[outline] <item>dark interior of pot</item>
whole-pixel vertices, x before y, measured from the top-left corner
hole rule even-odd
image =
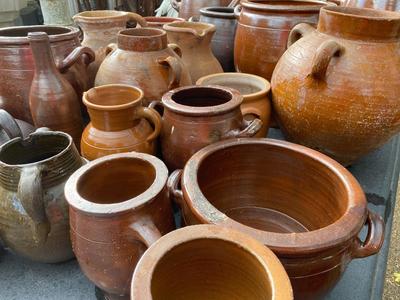
[[[72,31],[66,27],[48,26],[22,26],[20,27],[13,27],[2,29],[0,29],[0,36],[15,37],[27,37],[29,32],[44,32],[48,34],[49,35],[56,35],[69,33]]]
[[[198,172],[198,184],[206,199],[216,208],[238,222],[251,227],[266,231],[281,233],[303,232],[315,230],[328,226],[338,220],[345,212],[348,200],[345,185],[335,173],[325,165],[310,157],[286,148],[265,144],[243,144],[229,147],[215,152],[208,156],[201,162]]]
[[[263,300],[272,299],[271,292],[271,287],[267,273],[258,260],[251,253],[231,242],[213,239],[198,239],[178,245],[165,254],[158,263],[153,273],[151,285],[152,299],[157,300],[171,299],[178,300],[213,300],[252,299]]]
[[[134,158],[120,158],[103,162],[90,169],[82,175],[77,184],[77,189],[80,196],[88,201],[101,204],[110,204],[123,202],[134,198],[143,193],[150,188],[156,177],[156,171],[153,165],[146,161]]]
[[[194,87],[178,91],[172,95],[171,99],[175,102],[182,105],[194,107],[205,107],[221,105],[228,102],[232,99],[232,95],[228,92],[221,89],[205,87]]]

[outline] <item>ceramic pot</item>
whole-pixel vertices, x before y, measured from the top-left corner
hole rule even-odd
[[[71,238],[75,255],[84,274],[94,283],[106,293],[107,299],[128,299],[130,282],[135,267],[139,259],[147,248],[163,235],[174,229],[173,214],[167,194],[166,186],[168,171],[162,161],[155,157],[147,154],[133,152],[129,153],[109,155],[91,162],[74,173],[68,181],[65,187],[65,194],[70,207]]]
[[[165,24],[173,23],[174,22],[184,21],[186,20],[182,18],[166,17],[160,17],[148,16],[143,18],[147,21],[147,27],[162,29]]]
[[[83,94],[83,101],[87,108],[91,121],[82,134],[81,149],[82,156],[89,160],[93,160],[97,158],[116,153],[136,151],[156,155],[156,142],[161,130],[161,117],[155,110],[148,108],[142,106],[143,92],[137,88],[119,84],[96,87]],[[154,131],[150,123],[155,127]]]
[[[258,133],[254,137],[267,137],[270,122],[271,112],[271,105],[269,97],[270,89],[270,83],[263,78],[255,75],[243,73],[220,73],[202,77],[197,81],[197,85],[217,85],[232,88],[238,90],[243,97],[243,101],[241,107],[242,114],[246,116],[249,119],[259,118],[262,122],[262,126]]]
[[[143,17],[135,13],[111,10],[96,10],[92,11],[85,11],[75,15],[73,18],[74,22],[81,28],[84,34],[82,44],[84,46],[90,47],[96,54],[96,59],[89,67],[88,71],[89,73],[91,86],[93,86],[96,75],[99,68],[106,55],[106,47],[111,43],[115,43],[117,40],[117,35],[119,31],[125,29],[127,22],[132,21],[138,23],[141,27],[146,27],[147,24]]]
[[[317,31],[305,24],[300,24],[293,29],[289,39],[289,45],[293,44],[283,56],[276,67],[272,81],[273,103],[277,118],[286,137],[290,140],[316,149],[327,154],[345,165],[349,165],[362,156],[378,148],[399,132],[400,105],[397,100],[400,96],[400,87],[394,83],[400,80],[400,61],[397,54],[400,49],[400,18],[397,13],[353,8],[331,7],[321,9],[321,17]],[[290,70],[296,69],[295,74]],[[380,70],[387,70],[383,74]]]
[[[194,83],[201,77],[211,74],[224,72],[221,65],[212,52],[211,47],[211,40],[216,30],[215,25],[197,22],[176,22],[168,24],[163,27],[166,32],[167,30],[168,41],[177,45],[178,45],[182,52],[182,59],[189,71],[193,82]]]
[[[400,2],[397,0],[341,0],[340,6],[351,7],[366,8],[370,8],[382,10],[396,11],[400,11]]]
[[[163,160],[169,168],[171,170],[182,168],[192,155],[202,148],[223,139],[246,137],[251,137],[257,134],[262,126],[262,121],[257,118],[251,121],[246,120],[241,113],[240,106],[242,102],[242,97],[238,91],[226,87],[212,86],[191,86],[176,89],[169,92],[164,95],[161,103],[164,108],[162,121],[161,144]],[[158,103],[152,103],[152,107]]]
[[[144,93],[143,105],[147,106],[152,100],[160,100],[164,93],[175,87],[187,85],[191,84],[190,74],[184,65],[178,54],[181,54],[179,47],[175,45],[168,45],[167,40],[167,36],[164,30],[153,28],[137,28],[120,31],[118,35],[118,45],[112,44],[107,48],[109,53],[101,65],[97,74],[95,84],[97,86],[109,84],[126,84],[134,86],[141,89]]]
[[[15,117],[32,124],[33,122],[29,105],[29,94],[35,68],[29,41],[27,36],[29,32],[46,32],[49,36],[51,47],[57,67],[66,79],[71,83],[80,98],[84,91],[88,89],[89,84],[89,80],[87,72],[87,65],[94,60],[94,54],[92,50],[86,47],[81,47],[79,39],[79,31],[77,28],[58,26],[41,26],[28,26],[12,27],[0,29],[0,80],[2,83],[0,86],[0,98],[2,99],[0,107],[6,110]]]
[[[2,109],[0,109],[0,146],[5,143],[12,139],[17,138],[15,137],[27,138],[30,133],[34,132],[35,128],[30,124],[26,122],[13,118],[9,113]]]
[[[238,20],[238,24],[235,38],[234,57],[236,71],[246,73],[254,74],[270,80],[276,64],[286,49],[286,44],[290,30],[298,23],[307,23],[317,25],[320,8],[325,6],[334,4],[323,1],[309,0],[298,0],[288,1],[280,0],[258,1],[252,1],[242,0],[240,5],[236,6],[235,10]]]
[[[171,3],[174,8],[179,12],[179,17],[183,18],[187,20],[191,17],[198,17],[200,14],[200,9],[204,7],[217,6],[228,6],[231,2],[231,0],[180,0],[182,1],[175,0],[171,0]]]
[[[368,210],[365,196],[361,187],[349,171],[330,158],[309,148],[283,141],[264,139],[238,139],[216,143],[200,150],[188,162],[183,171],[176,170],[169,179],[170,192],[182,207],[185,224],[189,225],[198,224],[215,224],[239,230],[255,238],[274,251],[283,264],[291,280],[294,292],[295,299],[318,299],[330,290],[336,283],[352,259],[366,257],[377,253],[381,247],[384,237],[384,224],[380,217]],[[364,242],[357,237],[365,223],[368,228],[368,235]],[[182,191],[177,188],[180,180]]]
[[[70,175],[84,163],[74,145],[71,137],[64,133],[39,130],[26,139],[16,138],[6,143],[0,147],[0,237],[7,247],[17,254],[38,262],[53,263],[65,261],[73,257],[69,233],[68,206],[64,197],[64,185]]]
[[[234,38],[236,30],[237,22],[236,18],[234,14],[234,8],[226,7],[206,7],[201,9],[200,10],[200,16],[199,21],[203,23],[207,23],[212,24],[216,26],[216,32],[212,39],[211,45],[212,51],[220,63],[223,68],[224,72],[231,72],[235,71],[234,64]]]
[[[249,236],[232,229],[210,225],[198,225],[180,229],[166,235],[156,242],[142,257],[134,273],[131,288],[131,300],[152,300],[165,299],[166,295],[171,299],[208,299],[231,300],[234,294],[234,299],[243,299],[288,300],[293,299],[292,290],[289,279],[283,267],[277,258],[268,248]],[[204,282],[212,282],[212,288],[204,288]]]

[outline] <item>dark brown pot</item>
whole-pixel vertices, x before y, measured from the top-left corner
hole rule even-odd
[[[340,6],[350,7],[365,8],[370,8],[382,10],[396,11],[400,11],[400,1],[396,0],[337,0],[340,2]]]
[[[12,139],[17,137],[24,138],[28,137],[30,133],[34,132],[35,128],[30,124],[26,122],[13,118],[9,113],[2,109],[0,109],[0,146],[5,143]]]
[[[191,17],[198,17],[200,14],[200,9],[204,7],[217,6],[228,6],[231,2],[231,0],[179,0],[181,1],[175,0],[171,0],[171,3],[174,8],[179,12],[179,17],[183,18],[187,20]]]
[[[58,68],[66,79],[72,84],[79,98],[89,87],[89,78],[87,72],[87,65],[94,60],[94,52],[88,48],[80,46],[79,35],[79,31],[77,28],[58,26],[22,26],[20,27],[12,27],[0,29],[0,83],[0,98],[2,99],[0,107],[6,110],[16,118],[23,120],[29,123],[33,123],[31,112],[29,106],[29,95],[31,84],[34,74],[34,64],[31,50],[27,36],[29,32],[46,32],[49,36],[51,46],[55,61]]]
[[[173,173],[169,180],[170,193],[182,206],[185,223],[189,225],[198,224],[216,224],[239,230],[255,238],[271,249],[279,257],[290,277],[296,299],[317,299],[327,293],[337,282],[352,259],[366,257],[377,253],[381,247],[384,237],[384,224],[380,217],[368,210],[365,195],[357,180],[341,165],[328,157],[314,150],[288,142],[266,139],[239,139],[219,142],[202,149],[189,160],[183,171],[178,170]],[[358,236],[365,223],[369,233],[365,241],[361,241]],[[182,190],[177,189],[180,180]]]

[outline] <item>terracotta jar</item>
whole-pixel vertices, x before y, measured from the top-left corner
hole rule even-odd
[[[64,133],[39,130],[25,139],[16,138],[6,143],[0,147],[0,238],[8,248],[17,254],[38,262],[53,263],[65,261],[73,257],[69,233],[68,206],[64,197],[64,185],[68,177],[84,163],[74,145],[71,137]]]
[[[186,20],[182,18],[168,17],[162,17],[148,16],[143,18],[147,21],[147,27],[162,29],[165,24],[173,23],[174,22],[184,21]]]
[[[270,122],[271,112],[271,105],[269,97],[270,89],[270,83],[263,78],[255,75],[243,73],[220,73],[218,74],[209,75],[201,78],[197,81],[197,85],[216,85],[223,86],[235,89],[239,91],[243,98],[243,101],[241,107],[242,114],[246,116],[249,119],[259,118],[262,122],[262,127],[254,137],[267,137]]]
[[[30,124],[26,122],[14,118],[6,111],[0,108],[0,146],[5,143],[12,139],[17,137],[26,138],[30,133],[34,132],[35,128]]]
[[[129,299],[129,287],[133,272],[138,261],[146,249],[160,237],[175,228],[173,218],[172,210],[167,194],[166,186],[168,171],[162,161],[155,157],[147,154],[131,152],[133,153],[114,154],[93,161],[81,168],[72,175],[65,186],[65,194],[70,207],[71,238],[75,255],[84,274],[106,294],[106,299]]]
[[[83,38],[82,45],[90,47],[96,54],[96,60],[89,67],[89,73],[91,86],[93,86],[96,75],[99,68],[106,55],[106,47],[111,43],[115,43],[117,40],[117,35],[119,31],[126,28],[127,22],[132,21],[138,23],[141,27],[146,27],[147,24],[143,17],[135,13],[111,10],[96,10],[92,11],[86,11],[76,14],[73,18],[74,22],[83,30]]]
[[[143,93],[140,89],[126,85],[114,84],[116,85],[107,85],[93,88],[84,94],[83,101],[87,108],[91,121],[82,134],[81,149],[82,156],[89,160],[93,160],[97,158],[116,153],[136,151],[151,154],[156,154],[156,142],[161,130],[161,117],[154,109],[143,107],[142,104]],[[154,131],[150,124],[154,126]]]
[[[217,6],[228,6],[231,2],[231,0],[179,0],[181,1],[175,0],[171,0],[171,3],[174,8],[179,12],[179,17],[183,18],[187,20],[191,17],[195,17],[200,15],[200,9],[204,7]]]
[[[289,41],[289,45],[293,44],[283,56],[276,67],[272,81],[273,103],[278,121],[287,138],[293,141],[316,149],[327,154],[345,165],[349,165],[362,156],[378,148],[400,131],[400,105],[398,101],[400,94],[400,87],[395,83],[400,80],[400,61],[397,56],[400,49],[400,17],[397,13],[353,8],[331,7],[322,9],[317,31],[305,24],[300,24],[293,29]],[[305,36],[295,43],[300,36]]]
[[[216,32],[212,39],[211,45],[212,51],[222,66],[225,72],[231,72],[235,71],[234,64],[234,39],[236,30],[237,22],[236,18],[234,14],[234,8],[226,7],[206,7],[201,9],[200,10],[200,16],[199,20],[200,22],[212,24],[216,26]]]
[[[213,54],[210,46],[211,44],[211,40],[216,30],[215,26],[211,24],[197,22],[176,22],[168,24],[163,27],[167,32],[169,42],[174,43],[179,46],[182,52],[182,59],[189,71],[193,82],[194,83],[201,77],[206,75],[223,72],[221,65]]]
[[[240,4],[234,9],[238,19],[238,24],[235,38],[234,57],[236,71],[258,75],[268,80],[270,80],[276,64],[286,49],[287,40],[290,30],[297,24],[302,22],[317,25],[320,8],[325,6],[334,4],[323,1],[311,0],[296,0],[288,1],[282,0],[252,1],[242,0]]]
[[[164,95],[161,103],[164,108],[161,137],[161,144],[163,160],[169,168],[171,170],[182,168],[192,155],[202,148],[223,139],[246,137],[251,137],[257,134],[262,126],[262,121],[257,118],[251,121],[246,120],[241,113],[240,106],[242,102],[242,97],[238,91],[226,87],[212,86],[191,86],[176,89],[169,92]],[[155,102],[150,106],[155,106]]]
[[[343,6],[348,7],[369,8],[377,9],[382,10],[396,11],[400,11],[400,2],[397,0],[340,0],[340,5]]]
[[[355,178],[341,165],[323,154],[308,148],[283,141],[268,139],[236,139],[213,144],[197,152],[188,162],[183,171],[178,170],[171,174],[169,181],[170,192],[182,207],[184,220],[187,225],[199,224],[215,224],[239,230],[255,238],[271,249],[281,260],[291,280],[294,292],[295,299],[318,299],[331,289],[339,279],[352,259],[366,257],[377,253],[381,247],[384,237],[384,224],[380,217],[368,210],[365,196],[362,189]],[[357,237],[365,223],[368,228],[368,235],[364,242]],[[182,191],[177,188],[180,180]]]
[[[57,67],[63,75],[72,85],[77,93],[78,97],[81,97],[83,92],[88,89],[89,81],[87,70],[87,65],[94,60],[94,54],[92,50],[86,47],[81,47],[79,39],[79,31],[77,28],[58,26],[22,26],[18,27],[10,27],[0,29],[0,83],[0,98],[2,99],[0,107],[6,110],[16,118],[23,120],[29,123],[33,123],[31,112],[29,106],[29,94],[35,68],[29,41],[27,36],[29,32],[46,32],[49,36],[51,47]]]
[[[158,240],[142,257],[134,273],[131,288],[131,300],[156,300],[167,299],[189,299],[198,300],[202,299],[225,300],[240,299],[277,300],[293,300],[292,290],[289,279],[283,267],[275,255],[265,246],[249,236],[232,229],[210,225],[198,225],[180,229],[170,233]],[[204,283],[212,283],[212,286],[205,287]]]
[[[118,35],[118,45],[112,44],[107,47],[109,54],[103,62],[100,67],[96,77],[95,85],[98,86],[109,84],[128,84],[140,88],[144,93],[143,105],[147,106],[152,100],[160,100],[163,94],[171,89],[180,86],[191,85],[190,75],[179,56],[181,53],[179,48],[175,45],[168,45],[167,40],[167,36],[164,30],[153,28],[136,28],[120,31]]]

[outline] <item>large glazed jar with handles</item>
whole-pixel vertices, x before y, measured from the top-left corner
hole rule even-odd
[[[32,124],[33,122],[29,105],[29,94],[35,68],[28,37],[28,32],[44,32],[48,34],[53,55],[58,69],[63,75],[73,86],[79,98],[89,87],[89,79],[86,66],[94,60],[94,53],[90,48],[81,46],[79,39],[79,29],[70,27],[56,26],[39,26],[32,26],[10,27],[0,29],[0,80],[2,83],[0,86],[0,96],[1,100],[0,107],[6,110],[16,118]]]
[[[163,94],[176,87],[188,85],[192,82],[188,71],[180,58],[181,52],[178,46],[172,44],[168,45],[167,40],[167,35],[164,30],[153,28],[134,28],[120,31],[118,35],[117,44],[110,44],[107,48],[108,55],[102,63],[96,76],[95,85],[98,86],[110,84],[127,84],[141,89],[144,93],[143,105],[147,106],[152,100],[160,100]]]
[[[38,262],[53,263],[65,261],[73,257],[69,233],[68,205],[64,196],[64,185],[70,175],[84,164],[84,160],[80,157],[71,137],[65,133],[48,131],[40,129],[25,139],[19,137],[12,140],[0,147],[0,237],[7,247],[17,254]]]
[[[179,17],[183,18],[187,20],[191,17],[198,17],[200,14],[200,9],[204,7],[215,6],[228,6],[231,2],[233,0],[179,0],[181,1],[175,0],[171,0],[171,3],[174,8],[179,12]]]
[[[362,156],[381,146],[400,131],[400,105],[398,100],[400,96],[400,56],[400,15],[394,12],[342,7],[327,7],[322,9],[317,30],[306,24],[300,24],[294,28],[289,37],[289,48],[282,57],[275,70],[272,80],[273,106],[282,129],[288,139],[318,150],[332,157],[345,165],[349,165]]]

